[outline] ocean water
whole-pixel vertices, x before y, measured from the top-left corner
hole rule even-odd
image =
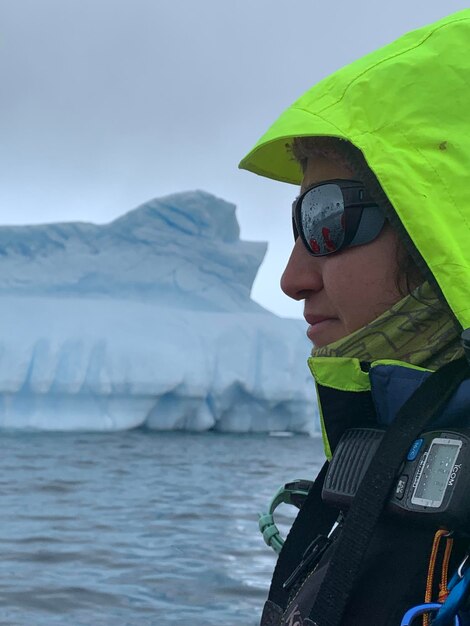
[[[197,434],[133,431],[109,434],[72,433],[0,434],[0,624],[30,626],[132,625],[251,626],[258,625],[276,555],[264,544],[257,523],[257,513],[266,510],[277,487],[291,478],[313,478],[324,461],[321,440],[298,436]],[[278,524],[284,532],[295,510],[283,505]]]

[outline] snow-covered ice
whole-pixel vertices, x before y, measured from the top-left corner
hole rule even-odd
[[[203,191],[180,193],[147,203],[108,224],[68,223],[0,228],[0,290],[2,323],[0,329],[0,427],[14,429],[85,430],[114,430],[145,426],[152,429],[214,429],[233,432],[287,430],[312,433],[317,427],[313,384],[306,363],[310,348],[302,321],[278,318],[250,299],[252,283],[266,251],[266,243],[241,241],[234,206]]]

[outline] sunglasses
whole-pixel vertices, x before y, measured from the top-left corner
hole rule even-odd
[[[338,252],[347,248],[365,244],[374,240],[380,233],[385,222],[385,216],[381,210],[368,194],[363,182],[353,180],[333,179],[314,185],[301,194],[294,202],[292,206],[292,216],[294,236],[295,240],[300,236],[308,252],[315,256],[323,256]]]

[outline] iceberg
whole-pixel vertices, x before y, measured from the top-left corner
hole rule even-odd
[[[76,430],[101,431],[143,427],[159,430],[216,430],[228,432],[286,431],[311,433],[317,430],[318,418],[314,405],[315,389],[306,364],[310,347],[301,320],[281,319],[250,299],[251,287],[266,250],[266,243],[241,241],[234,205],[205,192],[195,190],[152,200],[108,224],[70,223],[0,227],[0,294],[2,311],[0,333],[0,429]]]

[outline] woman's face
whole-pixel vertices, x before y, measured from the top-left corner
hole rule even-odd
[[[297,239],[281,280],[281,287],[286,294],[296,300],[304,300],[304,316],[309,326],[307,332],[308,338],[319,348],[348,335],[375,319],[403,297],[396,286],[397,264],[397,250],[400,245],[396,235],[387,221],[379,236],[369,244],[353,247],[324,257],[314,257],[307,252],[300,238]],[[308,159],[301,190],[317,183],[334,178],[353,179],[353,174],[345,165],[322,156],[316,156]]]

